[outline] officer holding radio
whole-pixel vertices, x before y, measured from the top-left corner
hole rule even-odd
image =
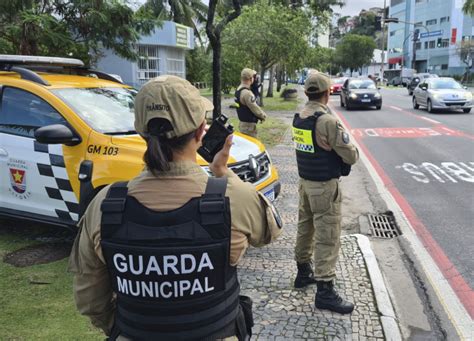
[[[317,284],[317,290],[315,298],[315,306],[320,309],[326,309],[344,314],[353,312],[354,305],[342,299],[334,288],[335,268],[340,247],[341,221],[341,190],[339,182],[340,176],[347,176],[350,171],[350,166],[358,160],[358,150],[351,142],[348,134],[327,106],[329,100],[331,83],[329,77],[319,72],[311,72],[305,82],[305,93],[309,99],[301,113],[295,115],[293,122],[293,139],[295,143],[298,171],[300,177],[299,192],[299,206],[298,227],[295,254],[298,271],[294,284],[297,289],[312,284]],[[310,263],[314,254],[314,273]]]
[[[258,121],[264,122],[267,116],[266,114],[257,103],[257,98],[251,90],[252,85],[255,81],[256,71],[248,68],[244,68],[241,73],[241,83],[235,93],[235,103],[237,108],[237,112],[240,123],[239,124],[239,129],[241,133],[254,137],[257,137],[257,125]]]
[[[114,184],[101,190],[91,203],[79,223],[80,230],[73,247],[68,268],[74,274],[74,294],[78,310],[85,315],[112,340],[201,340],[232,339],[247,340],[252,332],[251,299],[240,295],[236,266],[249,245],[260,247],[273,241],[281,232],[281,220],[272,205],[250,183],[245,183],[227,167],[233,136],[223,135],[220,152],[207,146],[212,158],[209,168],[216,177],[210,177],[196,162],[197,152],[202,143],[206,125],[205,113],[213,108],[211,102],[200,96],[200,92],[186,80],[173,76],[161,76],[147,82],[140,90],[135,101],[135,129],[146,141],[147,147],[144,157],[146,168],[142,173],[128,182]],[[211,125],[208,134],[216,130]]]

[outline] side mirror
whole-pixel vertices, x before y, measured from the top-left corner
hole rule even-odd
[[[74,133],[70,128],[64,125],[60,124],[54,124],[38,128],[35,132],[35,138],[39,143],[48,144],[64,144],[69,146],[73,146],[78,144],[81,142],[81,138]]]

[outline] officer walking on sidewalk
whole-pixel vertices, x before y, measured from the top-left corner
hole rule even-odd
[[[319,72],[314,72],[309,75],[305,82],[305,93],[309,99],[300,115],[296,113],[293,122],[293,139],[295,143],[298,171],[300,177],[299,192],[299,206],[298,227],[295,251],[298,272],[293,286],[299,288],[316,283],[317,291],[315,298],[315,306],[320,309],[326,309],[345,314],[353,311],[354,305],[342,299],[334,288],[335,268],[340,247],[341,221],[341,190],[339,182],[340,176],[347,176],[350,171],[350,166],[358,160],[358,150],[350,141],[348,134],[330,111],[327,105],[329,100],[331,83],[329,77]],[[314,253],[314,274],[311,265],[311,260]]]
[[[241,133],[254,137],[257,137],[257,122],[259,121],[264,122],[267,116],[266,114],[257,103],[257,99],[251,90],[252,85],[255,81],[256,71],[248,68],[244,68],[241,73],[241,83],[235,93],[235,100],[239,122],[239,129]]]
[[[74,274],[74,294],[77,307],[81,314],[89,316],[91,322],[113,340],[185,340],[248,339],[251,334],[252,319],[250,298],[239,295],[240,290],[236,268],[249,244],[258,247],[269,243],[281,233],[281,222],[272,205],[249,183],[245,183],[227,167],[232,140],[230,136],[209,167],[216,177],[209,177],[196,162],[197,152],[205,132],[205,113],[213,108],[211,102],[200,96],[199,91],[187,81],[175,76],[161,76],[151,80],[142,87],[135,100],[135,129],[148,143],[144,158],[146,169],[127,183],[116,183],[101,190],[90,204],[79,224],[80,230],[73,247],[68,268]]]

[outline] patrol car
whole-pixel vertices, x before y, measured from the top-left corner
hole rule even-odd
[[[133,108],[136,90],[120,82],[113,76],[86,68],[81,60],[67,58],[0,55],[0,215],[22,218],[64,226],[75,225],[90,201],[100,189],[111,183],[130,179],[138,174],[145,167],[142,158],[146,147],[144,141],[134,130],[134,117]],[[228,165],[241,179],[252,183],[270,199],[275,199],[280,190],[277,172],[263,144],[255,139],[236,133]],[[209,173],[206,161],[199,157],[198,163]]]

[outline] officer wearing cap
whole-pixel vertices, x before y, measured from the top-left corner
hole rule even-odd
[[[266,114],[257,103],[257,99],[251,90],[251,86],[255,81],[256,71],[248,68],[244,68],[241,73],[241,83],[235,93],[235,100],[239,122],[239,129],[241,133],[254,137],[257,137],[257,125],[258,121],[264,122],[267,116]]]
[[[348,134],[339,122],[333,115],[327,105],[330,95],[330,78],[323,74],[318,72],[312,72],[305,81],[304,87],[308,100],[301,114],[295,114],[293,122],[293,138],[295,145],[299,177],[299,205],[298,226],[295,253],[298,271],[294,286],[299,288],[316,283],[317,291],[315,298],[315,306],[320,309],[326,309],[345,314],[353,311],[354,305],[342,299],[334,288],[335,268],[340,247],[341,221],[341,190],[339,182],[340,177],[349,174],[351,165],[358,161],[358,150],[351,142]],[[314,273],[311,264],[311,260],[314,255]]]
[[[85,315],[112,340],[212,340],[229,338],[243,340],[251,335],[251,300],[239,295],[239,284],[236,272],[236,266],[249,245],[258,247],[269,243],[281,233],[281,222],[274,208],[251,184],[242,182],[227,166],[232,140],[232,135],[208,167],[216,177],[210,177],[196,162],[197,154],[205,129],[205,113],[213,108],[211,102],[200,96],[199,91],[186,80],[173,76],[161,76],[147,82],[138,93],[135,102],[135,129],[146,142],[147,149],[144,154],[145,168],[142,173],[128,182],[114,184],[101,190],[91,203],[79,223],[79,233],[73,246],[68,269],[74,273],[74,295],[78,310]]]

